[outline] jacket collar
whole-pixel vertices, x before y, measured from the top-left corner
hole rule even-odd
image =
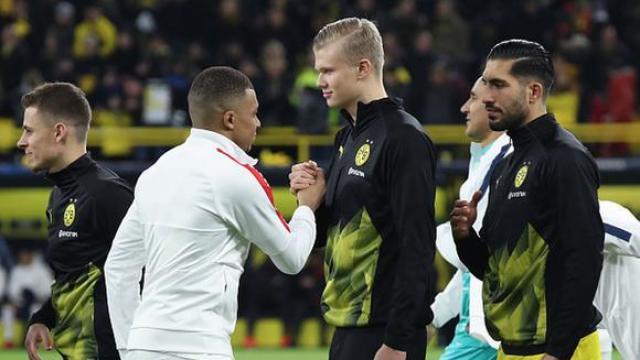
[[[187,141],[205,141],[211,143],[213,146],[213,150],[218,147],[227,154],[231,156],[241,163],[248,164],[253,166],[257,164],[258,160],[250,156],[236,144],[231,140],[223,135],[213,131],[201,129],[192,128]]]
[[[59,187],[62,187],[69,184],[73,183],[80,175],[84,173],[91,168],[95,166],[95,161],[91,157],[89,153],[85,153],[65,168],[57,172],[53,173],[46,173],[45,177]]]
[[[547,113],[516,129],[510,130],[507,132],[513,141],[514,149],[519,149],[527,147],[530,144],[534,142],[545,142],[554,136],[557,130],[558,124],[555,119],[553,114]]]
[[[347,121],[347,122],[354,132],[358,132],[367,127],[382,113],[392,110],[402,109],[402,100],[399,98],[393,98],[387,97],[379,99],[367,103],[357,102],[357,108],[356,119],[354,120],[349,113],[349,112],[344,109],[341,110],[341,114]]]

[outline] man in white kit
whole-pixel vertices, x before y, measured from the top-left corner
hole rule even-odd
[[[256,160],[246,155],[254,141],[260,122],[257,116],[258,105],[255,92],[249,79],[239,71],[226,67],[212,67],[202,71],[193,81],[188,96],[189,110],[193,125],[190,135],[184,143],[167,152],[140,176],[135,191],[135,198],[116,235],[105,266],[108,302],[117,347],[124,359],[234,359],[229,339],[236,323],[238,282],[252,242],[263,250],[281,271],[293,275],[302,269],[315,241],[316,229],[314,212],[324,196],[324,175],[320,174],[315,183],[297,194],[299,206],[288,224],[275,208],[272,191],[264,178],[254,167]],[[143,265],[145,269],[143,291],[139,292],[138,282]]]
[[[614,202],[601,200],[599,204],[605,232],[603,267],[601,273],[598,288],[595,295],[594,303],[604,316],[601,323],[608,332],[614,344],[625,360],[640,359],[640,295],[640,252],[640,221],[626,208]]]
[[[460,316],[453,339],[444,351],[441,360],[496,360],[498,343],[489,336],[484,323],[484,313],[482,309],[482,281],[471,274],[458,257],[453,239],[449,221],[437,226],[436,247],[445,260],[457,268],[457,272],[443,291],[437,295],[431,307],[434,314],[433,326],[439,328],[456,316]],[[486,88],[478,77],[471,90],[469,98],[460,109],[466,118],[465,135],[471,140],[469,169],[467,178],[460,188],[459,195],[461,199],[470,199],[475,191],[480,190],[487,193],[490,170],[511,150],[510,139],[506,133],[492,131],[489,127],[488,114],[481,100],[482,93]],[[479,202],[477,209],[478,216],[473,226],[478,232],[481,228],[489,197],[485,194]]]

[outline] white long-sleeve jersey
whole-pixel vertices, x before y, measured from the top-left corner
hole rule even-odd
[[[630,211],[617,203],[606,201],[600,201],[600,210],[605,229],[605,247],[603,265],[599,285],[593,302],[603,315],[602,323],[609,333],[613,341],[625,360],[630,359],[640,359],[640,295],[640,280],[640,223]]]
[[[135,198],[116,235],[105,266],[105,273],[109,310],[117,348],[123,353],[133,349],[182,353],[206,353],[232,357],[230,337],[236,322],[239,279],[252,242],[264,251],[281,271],[291,274],[299,272],[304,265],[312,248],[316,234],[315,218],[312,209],[302,206],[296,210],[288,225],[274,206],[272,193],[265,179],[253,166],[256,162],[228,138],[211,131],[193,129],[184,143],[167,152],[140,176],[135,191]],[[143,265],[145,269],[143,290],[140,296],[138,283]]]
[[[496,158],[501,158],[512,151],[508,135],[504,134],[499,137],[488,147],[484,148],[473,142],[470,147],[471,157],[468,177],[459,190],[460,199],[471,200],[474,193],[479,190],[488,191],[488,186],[482,186]],[[436,296],[435,300],[431,307],[434,314],[433,326],[440,326],[459,314],[461,306],[461,290],[462,284],[460,274],[456,274],[444,291]],[[490,337],[485,327],[483,306],[481,296],[482,282],[471,275],[469,295],[469,334],[490,345],[494,348],[498,348],[498,343]],[[441,255],[451,264],[462,271],[467,271],[465,266],[458,257],[449,221],[438,226],[437,231],[436,246]],[[474,229],[479,232],[488,203],[488,197],[485,193],[477,205],[477,218],[473,225]]]

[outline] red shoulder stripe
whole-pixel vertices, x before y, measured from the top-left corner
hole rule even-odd
[[[272,190],[263,175],[256,169],[252,166],[248,164],[242,164],[235,158],[220,148],[216,148],[218,152],[226,156],[234,162],[248,170],[254,177],[258,182],[267,196],[281,222],[288,232],[291,232],[288,224],[282,215],[275,206],[275,204]]]

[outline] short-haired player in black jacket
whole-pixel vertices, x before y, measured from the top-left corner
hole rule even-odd
[[[470,202],[458,200],[451,216],[452,230],[461,259],[475,276],[483,280],[483,300],[487,327],[493,338],[502,341],[498,359],[600,359],[596,326],[601,318],[593,303],[602,266],[604,231],[598,204],[599,173],[592,156],[574,135],[562,128],[546,110],[545,101],[553,84],[554,72],[549,53],[539,44],[523,40],[508,40],[495,45],[488,56],[482,76],[484,87],[482,99],[489,114],[491,130],[507,131],[513,142],[514,151],[500,162],[491,176],[488,206],[479,235],[471,227],[475,219],[475,206],[481,194],[476,193]]]
[[[115,344],[107,310],[106,296],[103,267],[113,239],[118,228],[133,199],[133,192],[127,184],[113,172],[101,166],[91,159],[86,150],[87,137],[91,116],[91,110],[84,93],[74,85],[67,83],[47,83],[36,88],[21,98],[24,111],[23,134],[16,145],[25,152],[25,165],[35,172],[43,171],[48,179],[55,185],[51,193],[47,210],[48,228],[48,247],[46,257],[54,271],[55,281],[52,286],[52,296],[30,319],[25,344],[30,360],[40,359],[36,349],[42,344],[48,351],[54,348],[66,359],[78,360],[95,359],[119,359]]]

